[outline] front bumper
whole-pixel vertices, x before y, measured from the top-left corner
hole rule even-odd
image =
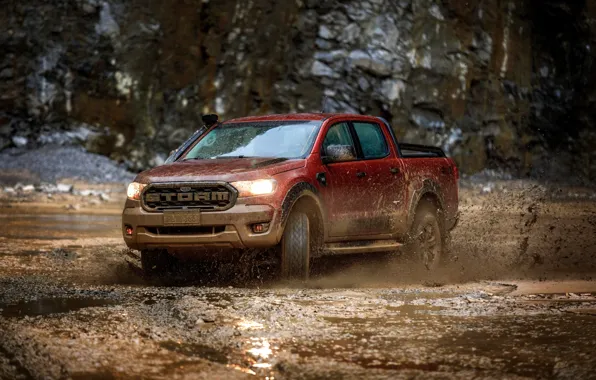
[[[277,245],[281,236],[278,219],[280,215],[271,206],[238,204],[225,211],[201,212],[201,218],[200,226],[184,226],[188,227],[212,227],[214,228],[203,228],[202,231],[193,232],[192,228],[183,233],[173,233],[163,232],[165,226],[163,212],[148,212],[143,209],[138,201],[128,200],[122,215],[122,231],[124,239],[128,247],[135,250],[152,249],[225,249],[268,248]],[[267,232],[257,234],[252,231],[251,226],[256,223],[270,223]],[[132,236],[126,233],[126,227],[132,227]]]

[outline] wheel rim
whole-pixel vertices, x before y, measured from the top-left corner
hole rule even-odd
[[[434,267],[440,257],[441,251],[440,233],[436,224],[430,221],[421,224],[417,232],[417,242],[419,258],[428,270]]]

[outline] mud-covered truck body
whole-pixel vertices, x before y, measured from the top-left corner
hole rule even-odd
[[[130,186],[122,218],[124,240],[130,248],[141,251],[142,264],[147,273],[166,270],[173,257],[221,257],[259,250],[273,252],[279,260],[282,277],[307,277],[312,257],[328,254],[398,251],[405,246],[407,254],[416,255],[426,267],[432,269],[445,259],[445,247],[449,231],[457,224],[458,194],[458,171],[454,162],[438,148],[398,143],[392,128],[382,118],[345,114],[291,114],[241,118],[215,124],[178,153],[175,161],[140,173]]]

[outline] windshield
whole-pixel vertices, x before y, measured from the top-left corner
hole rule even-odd
[[[268,122],[221,124],[212,130],[206,135],[186,154],[185,159],[204,159],[244,157],[299,158],[305,157],[310,150],[321,124],[320,121],[285,121],[281,122]]]

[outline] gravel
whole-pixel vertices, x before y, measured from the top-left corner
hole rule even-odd
[[[60,179],[69,178],[98,183],[110,182],[117,183],[125,183],[131,181],[135,175],[128,171],[124,167],[106,157],[88,152],[81,147],[46,146],[35,150],[8,149],[0,153],[0,170],[26,170],[38,176],[42,182],[54,182]]]

